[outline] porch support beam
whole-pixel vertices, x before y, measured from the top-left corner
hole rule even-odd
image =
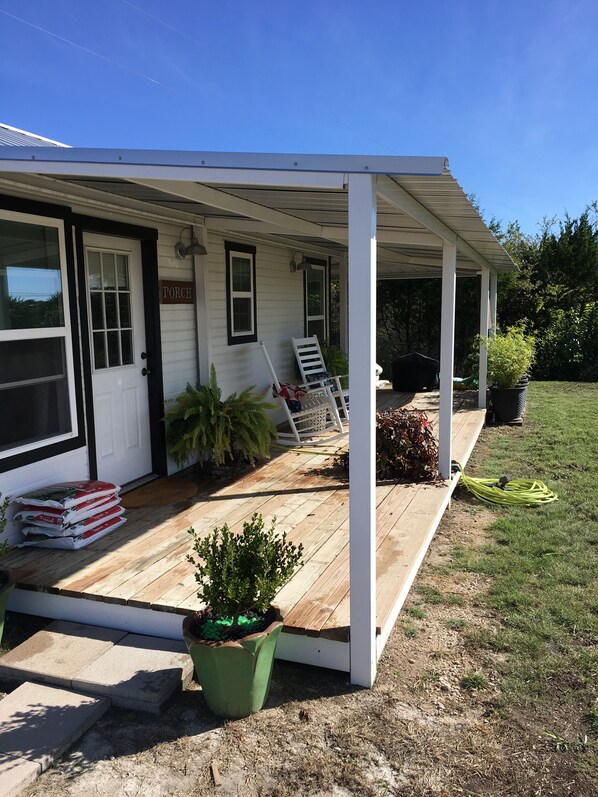
[[[456,275],[456,245],[445,241],[443,245],[441,316],[440,371],[439,443],[438,449],[440,474],[443,479],[449,480],[451,475],[452,447],[453,390],[454,342],[455,316]]]
[[[371,175],[356,175],[349,176],[349,255],[348,268],[349,290],[349,368],[351,376],[351,413],[349,482],[350,487],[350,675],[352,683],[366,687],[373,685],[376,673],[376,560],[375,441],[375,393],[374,380],[375,354],[376,280],[376,178]]]
[[[194,263],[194,277],[196,297],[195,309],[196,313],[196,327],[198,351],[198,364],[199,382],[204,383],[208,382],[212,358],[211,348],[209,292],[208,255],[195,255],[193,259]],[[208,241],[205,227],[195,226],[192,233],[197,237],[199,242],[207,248]]]
[[[391,178],[386,176],[380,176],[378,183],[378,194],[387,202],[405,213],[422,224],[431,232],[440,237],[443,241],[453,244],[466,256],[482,267],[491,268],[490,263],[470,245],[462,239],[450,228]]]
[[[440,247],[442,242],[441,238],[425,229],[420,231],[411,229],[407,230],[379,227],[377,231],[377,240],[379,244],[394,244],[416,246],[427,246]],[[324,225],[322,228],[322,235],[326,238],[340,242],[348,240],[348,231],[343,227],[339,227],[331,225]]]
[[[296,234],[319,238],[323,229],[320,225],[230,194],[208,186],[197,183],[172,180],[136,179],[131,182],[181,198],[204,204],[274,225],[283,230],[289,230]]]
[[[489,332],[489,287],[490,277],[488,269],[482,269],[480,287],[480,318],[479,333],[482,339],[487,339]],[[487,347],[480,341],[479,350],[478,402],[478,406],[481,410],[486,408],[487,383],[487,370],[488,354]]]

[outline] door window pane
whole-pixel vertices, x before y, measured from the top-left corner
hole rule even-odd
[[[134,363],[133,345],[131,295],[129,285],[129,259],[127,254],[87,250],[88,285],[90,298],[90,312],[93,335],[93,361],[96,370],[130,365]],[[98,263],[101,271],[101,281],[96,280]]]
[[[103,307],[102,294],[100,293],[92,293],[90,297],[91,303],[92,329],[104,329],[105,327]]]
[[[126,255],[121,254],[117,254],[116,257],[117,281],[117,287],[120,289],[128,289],[128,259]]]
[[[106,292],[104,295],[105,306],[106,328],[109,329],[113,329],[118,328],[117,295],[115,292]]]
[[[94,366],[96,370],[106,368],[108,364],[106,352],[105,333],[103,332],[94,332],[93,336],[94,356]]]
[[[121,333],[122,365],[126,365],[133,364],[134,360],[133,358],[132,337],[132,330],[123,330]]]
[[[116,289],[116,276],[115,257],[113,253],[107,253],[103,252],[102,255],[103,289]]]
[[[93,251],[88,251],[88,264],[89,286],[90,290],[100,290],[102,286],[101,265],[101,257],[99,252]]]
[[[115,331],[108,331],[107,334],[108,356],[109,367],[121,366],[120,347],[120,339],[119,332]]]
[[[120,324],[121,328],[131,326],[131,317],[130,294],[122,292],[118,294],[119,302],[119,310]]]

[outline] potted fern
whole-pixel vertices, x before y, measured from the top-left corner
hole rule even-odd
[[[198,458],[201,463],[211,463],[216,466],[229,467],[245,463],[254,466],[257,458],[268,458],[270,454],[270,445],[277,431],[266,411],[276,408],[254,392],[254,386],[248,387],[239,394],[233,393],[223,400],[222,392],[217,383],[216,370],[212,363],[209,383],[193,387],[190,383],[176,399],[174,406],[167,411],[165,418],[167,425],[167,439],[170,452],[179,467],[185,466],[192,457]]]
[[[10,570],[0,569],[0,643],[2,639],[4,626],[6,606],[14,585]],[[7,496],[2,500],[2,495],[0,492],[0,537],[5,530],[7,523],[7,511],[10,500]],[[9,543],[4,540],[0,542],[0,558],[6,554],[10,549]]]
[[[492,404],[496,420],[505,423],[521,423],[525,404],[528,380],[528,373],[534,360],[535,350],[535,341],[533,337],[525,334],[521,328],[511,327],[506,332],[497,334],[489,338],[483,338],[482,342],[488,353],[488,374]]]
[[[255,513],[239,535],[233,534],[226,524],[203,538],[192,527],[189,532],[193,539],[193,554],[188,555],[188,561],[195,566],[199,600],[207,606],[204,610],[186,617],[183,623],[183,635],[193,661],[197,679],[201,685],[209,709],[216,715],[228,718],[244,717],[261,709],[268,695],[276,645],[282,629],[279,612],[271,605],[275,595],[290,579],[301,562],[302,545],[296,546],[286,540],[286,534],[275,533],[275,517],[267,530],[262,516]]]

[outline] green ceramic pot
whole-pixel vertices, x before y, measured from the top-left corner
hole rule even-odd
[[[14,582],[9,571],[4,570],[0,570],[0,643],[3,635],[6,606],[14,586]]]
[[[194,664],[195,672],[204,694],[209,709],[218,716],[231,719],[246,717],[262,708],[268,697],[276,647],[283,625],[280,620],[274,619],[263,632],[251,634],[237,641],[216,642],[195,637],[189,629],[195,617],[187,616],[183,623],[183,635]]]

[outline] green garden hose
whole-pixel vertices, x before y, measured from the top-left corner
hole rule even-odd
[[[505,475],[498,480],[492,479],[477,478],[466,476],[460,463],[454,462],[453,467],[459,470],[461,475],[461,481],[468,491],[480,500],[488,504],[506,506],[530,506],[546,504],[557,500],[558,496],[543,483],[536,480],[516,479],[512,480]]]

